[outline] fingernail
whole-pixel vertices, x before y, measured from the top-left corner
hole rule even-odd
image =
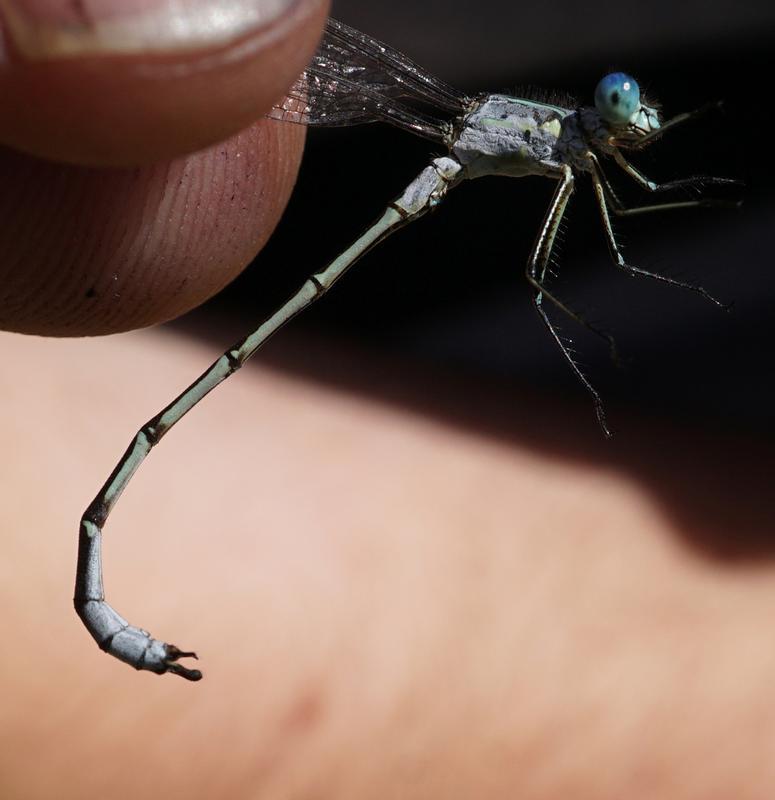
[[[299,0],[0,0],[0,15],[4,27],[16,49],[23,58],[34,60],[91,55],[115,55],[193,50],[227,44],[271,23]]]

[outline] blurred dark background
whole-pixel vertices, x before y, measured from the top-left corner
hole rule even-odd
[[[744,179],[743,208],[680,211],[618,221],[617,230],[629,261],[642,267],[699,284],[735,307],[727,314],[690,292],[625,276],[611,265],[587,180],[581,180],[569,212],[555,292],[615,336],[628,364],[615,369],[602,342],[558,317],[563,332],[574,339],[582,365],[605,399],[612,426],[623,438],[633,417],[760,440],[772,438],[773,379],[773,202],[770,145],[774,138],[770,68],[775,44],[775,6],[764,2],[518,3],[496,0],[371,3],[337,0],[333,12],[336,17],[395,46],[449,82],[472,92],[487,90],[519,93],[520,87],[558,88],[589,104],[596,82],[612,67],[630,72],[663,106],[666,116],[723,98],[727,109],[674,132],[635,160],[656,181],[700,172]],[[266,349],[265,358],[278,368],[300,371],[314,379],[355,381],[361,391],[383,392],[391,380],[344,375],[332,353],[343,347],[365,363],[372,354],[380,364],[405,364],[426,374],[454,375],[461,386],[487,385],[510,394],[526,393],[538,407],[560,402],[578,424],[595,429],[593,408],[533,312],[522,271],[554,186],[548,180],[488,178],[461,185],[436,213],[402,231],[374,250],[319,304],[280,335],[291,344]],[[286,215],[271,243],[244,276],[193,318],[225,346],[355,238],[438,151],[430,143],[380,124],[311,132],[298,186]],[[608,172],[633,200],[640,195],[609,168]]]

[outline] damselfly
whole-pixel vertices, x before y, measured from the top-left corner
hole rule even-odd
[[[611,215],[625,216],[658,210],[711,204],[703,198],[629,207],[619,198],[603,172],[603,160],[611,161],[648,193],[734,182],[726,179],[691,177],[657,185],[627,161],[623,152],[643,149],[669,130],[701,112],[683,113],[663,123],[657,107],[641,98],[637,81],[620,72],[608,75],[596,86],[594,106],[573,108],[499,94],[470,96],[445,84],[395,50],[331,19],[314,60],[293,86],[286,99],[269,114],[274,119],[307,125],[340,126],[383,121],[442,146],[447,154],[433,160],[360,238],[325,268],[311,276],[293,296],[243,340],[231,347],[196,381],[142,427],[81,520],[75,596],[75,609],[101,648],[138,669],[160,673],[170,672],[197,681],[202,674],[177,662],[194,654],[152,638],[146,631],[128,624],[104,599],[101,557],[101,533],[106,519],[141,462],[166,433],[208,393],[243,365],[273,333],[322,295],[369,249],[398,229],[420,218],[440,204],[449,191],[465,180],[487,175],[518,176],[543,175],[557,184],[527,264],[526,275],[535,308],[568,364],[591,396],[602,431],[609,433],[600,396],[581,371],[546,311],[549,304],[606,340],[614,353],[613,339],[585,320],[547,287],[548,269],[557,232],[579,174],[589,176],[614,264],[625,272],[693,290],[720,306],[704,289],[630,265],[622,257],[611,224]]]

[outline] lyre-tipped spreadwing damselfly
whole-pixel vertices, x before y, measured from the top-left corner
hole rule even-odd
[[[81,520],[75,595],[75,609],[101,648],[136,668],[159,673],[169,672],[197,681],[202,673],[179,664],[179,659],[195,655],[156,639],[123,619],[104,599],[101,556],[102,529],[117,500],[146,456],[168,431],[209,392],[241,367],[279,328],[323,295],[362,255],[393,232],[433,210],[462,181],[488,175],[513,177],[544,176],[556,182],[556,189],[532,249],[525,272],[537,313],[573,372],[591,396],[602,430],[610,434],[599,395],[580,369],[546,311],[550,305],[605,339],[614,353],[613,340],[576,313],[547,287],[548,272],[557,231],[579,175],[590,177],[613,263],[625,272],[693,290],[720,306],[704,289],[632,266],[622,258],[610,218],[713,203],[702,198],[629,207],[621,200],[603,172],[603,162],[611,161],[652,196],[677,189],[735,182],[727,179],[691,177],[657,185],[626,160],[624,152],[641,150],[670,129],[701,113],[691,111],[663,121],[656,106],[642,99],[637,82],[623,73],[608,74],[596,87],[594,105],[572,108],[501,94],[469,96],[445,84],[396,51],[343,24],[330,19],[317,54],[285,98],[268,116],[280,121],[319,126],[343,126],[382,121],[425,138],[446,151],[423,170],[360,238],[323,269],[313,274],[294,295],[245,338],[226,351],[202,376],[141,428]]]

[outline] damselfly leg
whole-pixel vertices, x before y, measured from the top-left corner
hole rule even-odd
[[[602,400],[599,394],[581,370],[567,344],[562,338],[548,315],[544,306],[544,299],[548,300],[564,313],[608,342],[613,360],[619,359],[613,338],[592,326],[546,290],[545,281],[554,243],[565,211],[574,190],[575,179],[572,170],[566,166],[560,173],[559,182],[531,253],[525,273],[528,281],[533,288],[533,304],[540,318],[574,374],[591,396],[599,424],[607,437],[612,435],[608,426]]]
[[[728,309],[729,305],[717,299],[701,286],[649,271],[629,264],[625,261],[617,244],[610,218],[609,209],[619,216],[635,215],[660,210],[670,210],[713,205],[727,205],[724,201],[705,198],[687,201],[669,202],[631,208],[626,207],[619,198],[604,173],[596,155],[591,152],[587,154],[592,166],[591,173],[595,196],[598,205],[609,250],[615,265],[630,275],[648,278],[696,293],[720,308]],[[722,186],[739,185],[740,181],[712,176],[692,176],[662,183],[658,183],[648,178],[625,158],[619,150],[614,149],[612,155],[617,165],[643,189],[650,193],[660,193],[689,188],[700,190],[708,186]],[[683,115],[678,122],[689,120],[692,115]]]
[[[740,206],[740,201],[731,201],[718,198],[709,198],[703,197],[691,200],[681,201],[667,201],[644,205],[631,206],[622,201],[603,169],[597,156],[593,153],[587,154],[594,165],[593,172],[603,186],[609,211],[618,217],[626,217],[658,212],[695,208],[736,208]]]
[[[605,187],[597,172],[593,170],[592,179],[595,196],[600,214],[607,243],[613,261],[615,265],[629,275],[647,278],[694,292],[716,305],[724,309],[729,307],[713,296],[701,286],[679,280],[634,266],[626,262],[617,243],[611,222],[609,213]]]

